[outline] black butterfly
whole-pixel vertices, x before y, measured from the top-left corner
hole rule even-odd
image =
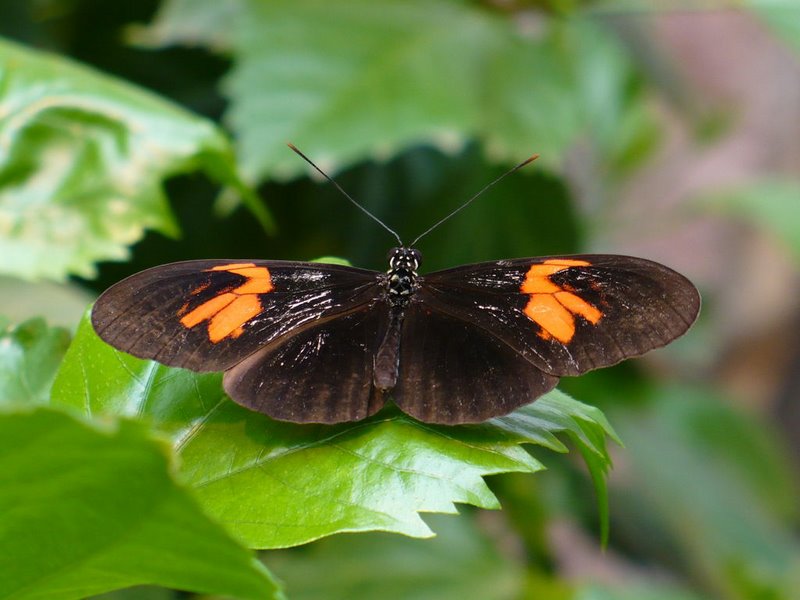
[[[420,252],[402,245],[390,251],[388,273],[328,264],[261,260],[197,260],[159,266],[131,276],[104,292],[93,307],[92,322],[99,336],[114,347],[136,356],[197,371],[224,371],[224,390],[239,404],[283,421],[332,423],[359,420],[376,413],[389,397],[406,413],[424,422],[451,424],[481,422],[527,404],[554,387],[560,377],[578,375],[663,346],[686,332],[700,311],[700,294],[688,279],[663,265],[640,258],[611,255],[579,255],[527,258],[472,264],[419,276]]]

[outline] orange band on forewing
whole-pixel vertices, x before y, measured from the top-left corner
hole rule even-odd
[[[261,279],[251,279],[240,286],[233,290],[234,293],[243,295],[268,293],[273,290],[273,286],[269,280]]]
[[[208,338],[213,344],[228,338],[235,338],[243,334],[245,324],[264,310],[259,295],[268,293],[275,290],[268,267],[258,267],[253,263],[231,263],[210,268],[210,272],[226,271],[244,277],[245,281],[237,287],[205,302],[182,317],[180,323],[189,329],[204,321],[208,321]],[[196,295],[208,288],[210,284],[206,282],[191,293]],[[178,311],[179,315],[186,310],[187,304]]]
[[[236,274],[244,276],[248,278],[246,282],[233,291],[238,294],[256,294],[269,293],[274,289],[269,271],[264,267],[254,267],[250,268],[240,269],[233,270]]]
[[[602,312],[575,294],[566,291],[562,291],[555,294],[555,299],[572,313],[581,316],[593,324],[596,324],[602,316]]]
[[[556,265],[564,267],[579,266],[591,266],[591,263],[587,261],[578,259],[567,259],[561,258],[559,259],[551,259],[547,260],[542,264],[551,265]]]
[[[525,279],[520,288],[523,293],[531,294],[540,293],[554,293],[559,291],[562,289],[550,280],[547,276],[532,276],[530,270],[529,271]]]
[[[218,265],[207,270],[209,271],[233,271],[238,269],[242,269],[250,267],[255,267],[255,264],[251,262],[252,263],[233,263],[222,265]]]
[[[559,302],[550,294],[532,294],[524,310],[525,314],[531,319],[542,327],[545,332],[562,343],[568,343],[574,335],[575,331],[574,319],[570,311]]]
[[[524,309],[525,315],[540,326],[539,337],[546,340],[554,339],[564,344],[569,343],[576,333],[575,315],[580,316],[590,323],[595,324],[603,317],[602,312],[576,294],[566,289],[573,290],[569,285],[563,287],[552,281],[551,276],[572,267],[591,266],[590,262],[578,259],[549,259],[543,262],[531,265],[520,287],[521,292],[529,295],[529,300]]]
[[[526,274],[526,278],[532,278],[547,277],[566,268],[566,266],[544,263],[538,263],[540,264],[535,264],[530,267]]]
[[[193,310],[182,317],[180,321],[182,325],[188,328],[193,327],[202,322],[210,319],[232,302],[238,298],[234,293],[226,293],[215,297],[205,302]]]
[[[211,318],[208,328],[209,338],[214,344],[229,336],[237,337],[243,333],[242,326],[248,321],[259,314],[262,310],[262,306],[259,299],[256,295],[246,295],[237,297],[234,301],[224,308]]]

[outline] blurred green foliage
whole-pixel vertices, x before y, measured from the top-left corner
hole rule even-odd
[[[70,342],[70,333],[62,328],[48,327],[44,319],[33,319],[14,327],[7,319],[0,317],[0,364],[4,365],[0,373],[0,406],[13,403],[30,404],[45,404],[49,402],[50,391],[54,378]]]
[[[647,16],[639,3],[565,0],[515,2],[320,0],[175,0],[109,3],[98,0],[0,1],[0,274],[98,291],[138,269],[174,260],[205,257],[262,257],[305,260],[336,254],[359,266],[382,269],[391,239],[328,185],[301,177],[309,168],[284,146],[292,140],[368,208],[409,240],[516,162],[537,151],[543,159],[510,178],[422,241],[423,271],[494,258],[582,251],[602,240],[621,188],[658,150],[665,134],[653,98],[682,102],[631,39],[643,34],[625,11]],[[0,597],[77,597],[139,583],[242,597],[282,597],[272,577],[241,548],[289,546],[338,531],[380,529],[425,536],[430,525],[441,537],[422,541],[383,533],[334,536],[294,550],[263,552],[264,562],[284,580],[289,598],[533,598],[582,600],[787,599],[800,598],[797,471],[772,422],[737,407],[732,397],[705,384],[665,385],[662,377],[630,363],[563,384],[564,390],[607,411],[627,447],[613,449],[617,467],[609,483],[612,530],[608,552],[601,557],[557,538],[558,524],[569,523],[595,551],[600,541],[607,437],[613,434],[600,412],[555,393],[505,422],[443,435],[394,414],[331,441],[312,428],[278,425],[233,406],[221,396],[218,375],[193,375],[126,357],[101,344],[84,322],[64,360],[69,334],[36,319],[16,326],[3,319],[0,324],[0,547]],[[776,236],[798,265],[798,180],[766,174],[762,180],[702,195],[694,214],[742,220]],[[754,0],[745,4],[794,53],[800,46],[800,15],[795,7]],[[696,133],[711,130],[718,140],[736,123],[730,114],[695,114],[690,107],[684,116]],[[566,571],[565,555],[616,566],[603,580]],[[504,511],[489,514],[461,506],[461,517],[420,518],[416,510],[452,512],[455,501],[493,507],[499,499]],[[109,594],[109,598],[172,598],[175,593],[154,586]],[[592,189],[581,195],[565,172],[576,156]],[[4,280],[0,315],[29,302]],[[687,357],[701,356],[705,338],[690,334],[680,348]],[[554,455],[563,440],[583,453],[596,482],[576,454]],[[390,495],[385,465],[405,464]],[[552,409],[556,416],[526,430],[521,424]],[[30,303],[46,319],[59,313],[46,302]],[[665,363],[670,380],[680,379],[679,361]],[[33,551],[56,539],[49,555]]]

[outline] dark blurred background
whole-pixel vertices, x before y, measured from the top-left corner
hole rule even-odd
[[[536,454],[550,469],[539,476],[498,476],[490,482],[505,505],[501,513],[464,510],[465,517],[436,518],[437,541],[421,541],[376,534],[339,536],[293,551],[265,553],[265,562],[286,580],[289,598],[649,598],[800,599],[797,486],[800,462],[800,9],[772,2],[733,9],[723,3],[635,3],[568,0],[407,3],[385,44],[409,39],[404,56],[372,66],[390,73],[358,79],[343,71],[293,79],[269,60],[296,74],[331,47],[363,67],[374,56],[371,19],[399,3],[283,2],[102,2],[98,0],[0,1],[0,35],[71,58],[146,88],[227,126],[238,145],[240,164],[271,212],[277,228],[269,235],[243,206],[222,211],[216,186],[200,174],[171,178],[166,188],[182,232],[180,240],[149,233],[133,247],[131,261],[103,263],[95,280],[73,278],[69,283],[34,283],[2,278],[0,311],[18,321],[38,313],[73,328],[91,297],[125,275],[156,264],[197,257],[308,259],[338,255],[359,266],[382,270],[393,239],[317,178],[307,178],[308,167],[281,144],[292,141],[330,172],[344,188],[409,241],[492,179],[535,151],[541,160],[506,180],[422,241],[423,271],[496,258],[579,252],[624,253],[658,260],[688,275],[704,294],[703,315],[688,335],[664,350],[560,385],[579,400],[602,407],[628,447],[614,449],[611,545],[601,552],[594,497],[579,458]],[[292,129],[276,98],[284,88],[331,85],[326,77],[341,84],[317,118]],[[451,91],[475,95],[462,105],[441,93],[451,78],[475,83]],[[41,285],[60,300],[45,307],[32,302]],[[477,51],[505,36],[512,47],[493,53]],[[437,72],[440,54],[465,71]],[[163,590],[134,590],[131,597],[171,597]]]

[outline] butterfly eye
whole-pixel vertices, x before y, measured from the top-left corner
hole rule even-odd
[[[411,249],[411,253],[413,258],[413,270],[417,271],[416,270],[421,264],[422,259],[422,255],[420,251],[416,249]]]

